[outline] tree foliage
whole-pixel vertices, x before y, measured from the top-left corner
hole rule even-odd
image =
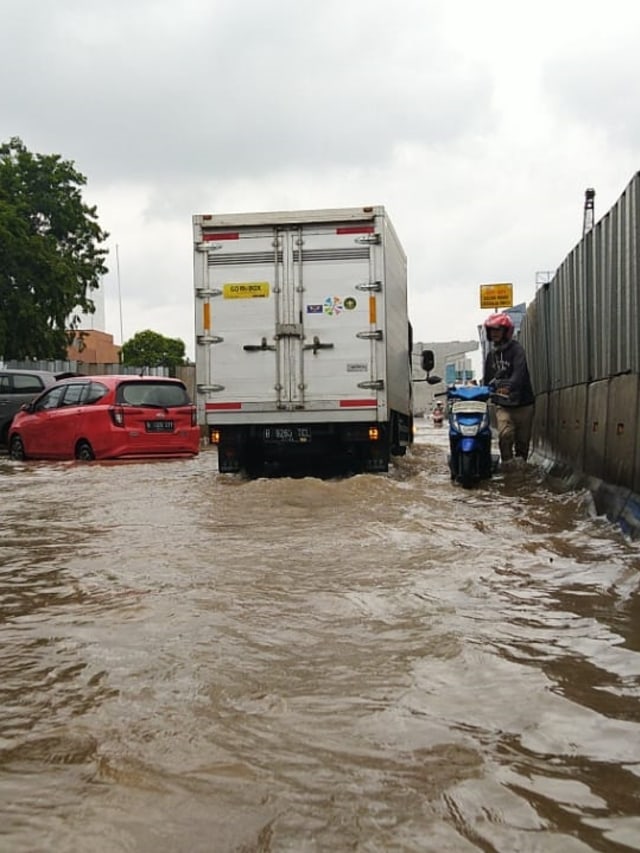
[[[100,279],[107,271],[104,260],[108,251],[100,246],[109,236],[98,226],[96,208],[87,206],[82,199],[80,188],[86,184],[86,178],[76,170],[72,162],[63,160],[59,155],[43,155],[30,153],[18,137],[0,145],[0,357],[7,359],[46,358],[64,358],[78,320],[74,312],[93,313],[94,305],[89,292],[99,286]]]
[[[124,343],[121,350],[121,359],[123,364],[142,367],[157,367],[161,366],[174,367],[185,363],[185,343],[180,339],[169,338],[150,330],[146,330],[137,333],[129,340]]]

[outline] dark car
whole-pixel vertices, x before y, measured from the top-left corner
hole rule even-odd
[[[196,412],[183,382],[175,378],[127,375],[106,375],[62,379],[22,409],[15,417],[9,433],[9,454],[14,459],[78,459],[82,460],[128,458],[194,456],[199,452],[200,436]]]
[[[56,375],[51,372],[35,370],[0,368],[0,444],[7,445],[9,429],[14,416],[24,404],[29,402],[42,391],[56,382]]]

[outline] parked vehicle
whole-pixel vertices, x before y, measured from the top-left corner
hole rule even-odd
[[[450,448],[449,465],[452,480],[460,484],[465,488],[469,488],[481,481],[491,477],[495,465],[491,450],[491,441],[492,437],[488,406],[488,401],[492,391],[488,386],[451,386],[446,390]]]
[[[190,400],[185,386],[180,380],[161,377],[120,375],[104,376],[66,378],[46,390],[20,410],[14,419],[9,432],[9,453],[12,459],[75,459],[87,461],[97,459],[193,456],[199,452],[200,431],[197,423],[196,408]]]
[[[0,444],[7,445],[10,426],[15,415],[25,403],[29,402],[42,391],[56,382],[56,375],[52,372],[36,370],[1,368],[0,373]]]
[[[196,375],[200,423],[205,423],[210,442],[218,447],[219,472],[245,472],[252,476],[287,474],[339,474],[388,471],[391,456],[403,455],[413,439],[411,355],[412,343],[407,308],[406,256],[383,206],[341,209],[193,216],[196,317]]]

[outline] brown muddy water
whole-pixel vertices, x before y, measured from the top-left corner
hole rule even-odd
[[[587,493],[565,491],[532,465],[510,471],[470,492],[451,485],[446,468],[444,432],[423,425],[414,449],[387,474],[339,480],[290,479],[247,481],[217,474],[214,450],[194,460],[136,464],[18,463],[0,457],[0,850],[111,853],[378,851],[478,851],[566,853],[640,850],[640,549],[594,513]]]

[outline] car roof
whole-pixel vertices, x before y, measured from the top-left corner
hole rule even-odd
[[[45,379],[56,381],[56,374],[50,371],[15,368],[0,368],[0,374],[5,375],[21,375],[38,376]]]
[[[79,375],[74,377],[70,377],[60,380],[60,384],[67,384],[80,381],[96,381],[111,386],[118,384],[124,381],[131,382],[164,382],[175,383],[184,385],[183,381],[175,377],[155,376],[149,375],[141,376],[137,374],[101,374],[97,375]]]

